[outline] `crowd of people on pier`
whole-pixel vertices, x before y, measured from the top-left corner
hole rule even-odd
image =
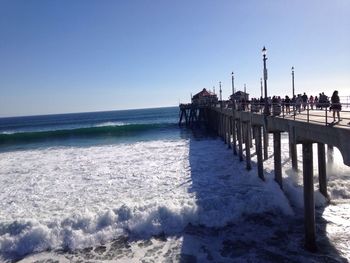
[[[342,108],[337,90],[335,90],[330,98],[322,92],[317,96],[308,96],[306,93],[294,95],[291,99],[287,94],[283,99],[279,96],[268,97],[266,103],[264,97],[257,98],[253,98],[249,101],[242,98],[236,101],[236,110],[249,110],[253,112],[263,112],[273,116],[279,116],[282,112],[285,114],[296,114],[306,110],[326,110],[333,111],[333,118],[335,123],[337,114],[338,121],[341,121],[340,112]]]

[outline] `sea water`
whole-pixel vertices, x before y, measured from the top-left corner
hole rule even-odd
[[[350,196],[349,168],[343,165],[339,151],[335,150],[335,162],[328,166],[328,185],[332,203],[328,206],[324,197],[316,190],[318,253],[310,253],[304,250],[302,174],[293,173],[288,155],[288,136],[282,135],[283,192],[273,179],[273,157],[264,162],[266,181],[262,181],[257,177],[256,156],[252,153],[253,169],[247,172],[244,165],[221,140],[204,132],[196,133],[177,126],[178,107],[168,108],[8,118],[0,119],[0,261],[49,262],[53,259],[62,262],[80,261],[101,262],[313,262],[346,262],[350,257],[350,224],[349,220]],[[319,186],[315,175],[315,189]],[[273,154],[271,146],[269,155]]]

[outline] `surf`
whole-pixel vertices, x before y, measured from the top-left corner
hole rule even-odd
[[[160,129],[164,129],[176,127],[176,123],[151,123],[147,124],[135,124],[113,125],[99,125],[91,127],[76,128],[70,129],[65,129],[30,132],[24,132],[4,133],[0,134],[0,145],[6,145],[19,143],[40,141],[44,140],[57,139],[67,139],[99,137],[104,137],[108,136],[113,137],[130,136],[137,135],[143,132]]]

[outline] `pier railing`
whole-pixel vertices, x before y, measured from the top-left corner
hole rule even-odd
[[[333,111],[331,107],[330,103],[301,103],[269,103],[269,107],[268,111],[270,116],[287,119],[291,119],[299,121],[311,122],[316,123],[323,124],[328,126],[337,125],[337,126],[350,127],[350,103],[340,103],[342,109],[340,112],[340,121],[338,120],[337,113],[335,115],[335,121],[333,118]],[[236,102],[236,111],[247,111],[256,113],[265,114],[265,103],[258,101],[256,102],[252,101],[248,103],[244,103]],[[226,108],[232,108],[232,104],[226,103]],[[220,107],[219,103],[216,107]]]
[[[339,96],[340,100],[340,102],[347,105],[347,108],[350,108],[350,96]]]

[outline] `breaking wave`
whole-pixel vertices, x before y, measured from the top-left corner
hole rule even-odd
[[[132,209],[123,204],[121,207],[100,212],[96,214],[91,213],[75,214],[58,222],[58,220],[44,223],[33,219],[29,220],[19,220],[8,223],[2,223],[0,226],[0,252],[6,258],[18,259],[32,253],[54,249],[73,250],[87,247],[106,242],[121,236],[130,234],[143,237],[148,237],[162,233],[170,234],[180,232],[194,217],[195,211],[189,208],[183,208],[178,211],[173,211],[165,206],[155,207],[150,210],[144,207],[137,209]]]
[[[13,144],[22,142],[41,141],[39,140],[55,139],[78,138],[90,137],[107,136],[115,136],[113,137],[136,135],[142,132],[158,129],[162,129],[175,127],[177,125],[174,123],[162,123],[140,124],[132,124],[118,125],[107,123],[106,122],[104,126],[100,125],[92,127],[87,127],[71,129],[50,130],[46,131],[26,132],[8,133],[4,133],[0,134],[0,145],[5,144]]]

